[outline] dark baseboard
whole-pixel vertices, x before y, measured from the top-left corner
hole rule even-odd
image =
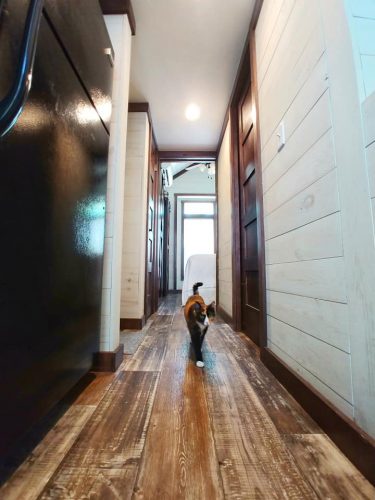
[[[95,353],[94,356],[92,371],[101,372],[115,372],[119,367],[123,360],[124,356],[124,349],[123,344],[120,344],[116,350],[112,351],[104,351]]]
[[[320,426],[324,431],[348,458],[374,486],[375,484],[375,441],[351,421],[313,388],[309,383],[305,381],[282,361],[282,360],[267,348],[261,348],[261,360],[281,383],[291,394],[305,410]]]
[[[217,313],[233,330],[233,319],[219,304],[217,307]]]
[[[133,330],[140,330],[144,327],[145,323],[145,317],[143,314],[142,318],[120,318],[120,330],[128,329]]]

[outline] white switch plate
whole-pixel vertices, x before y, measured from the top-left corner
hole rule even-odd
[[[282,121],[279,126],[277,131],[277,135],[279,140],[278,145],[278,152],[280,152],[285,145],[285,126],[283,121]]]

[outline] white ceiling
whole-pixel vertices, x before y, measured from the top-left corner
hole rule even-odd
[[[130,102],[149,102],[156,138],[160,150],[216,150],[225,114],[248,29],[255,0],[134,0],[133,5],[137,27],[136,35],[133,39],[130,90]],[[191,102],[196,102],[201,108],[201,117],[198,121],[190,122],[184,116],[185,107]]]

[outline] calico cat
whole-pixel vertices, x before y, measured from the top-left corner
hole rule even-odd
[[[215,316],[215,301],[208,305],[206,305],[203,299],[198,292],[199,287],[203,286],[203,283],[199,282],[193,285],[193,295],[189,297],[184,308],[184,314],[188,329],[189,329],[192,344],[196,360],[196,364],[199,368],[204,366],[201,348],[211,319]]]

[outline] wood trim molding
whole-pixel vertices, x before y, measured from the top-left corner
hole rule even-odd
[[[173,258],[173,265],[174,273],[173,278],[174,290],[182,291],[177,288],[177,217],[178,197],[206,197],[208,196],[215,197],[215,206],[217,203],[217,193],[215,189],[215,193],[174,193],[174,224],[173,233],[174,237],[173,244],[174,253]]]
[[[230,159],[232,174],[231,190],[232,212],[232,246],[233,250],[232,259],[233,295],[232,301],[233,313],[233,327],[236,331],[241,329],[241,283],[240,252],[240,212],[238,184],[239,180],[238,148],[237,139],[238,135],[237,112],[237,105],[241,90],[247,78],[251,75],[255,106],[258,111],[258,101],[256,75],[255,30],[264,0],[256,0],[255,6],[241,57],[232,91],[217,147],[217,155],[219,154],[222,142],[228,122],[230,121],[231,138],[230,143]],[[260,259],[259,266],[261,285],[260,296],[261,294],[262,311],[260,341],[261,346],[266,345],[265,297],[264,266],[264,243],[262,239],[264,233],[262,216],[263,212],[262,199],[262,193],[257,198],[257,202],[260,207],[258,229],[258,238],[260,242],[259,255]],[[255,152],[257,164],[260,166],[259,120],[257,111],[256,127],[257,131]],[[262,180],[259,178],[257,182],[257,192],[261,193]],[[258,168],[257,179],[261,174],[261,168]]]
[[[151,111],[149,103],[145,102],[136,102],[134,103],[129,103],[128,106],[128,112],[143,112],[147,113],[150,126],[150,136],[152,135],[153,140],[159,157],[159,150],[158,145],[156,139],[155,133],[152,120]]]
[[[145,323],[145,317],[144,315],[140,318],[120,318],[120,330],[126,330],[124,329],[135,330],[140,330],[144,327]]]
[[[129,102],[128,107],[128,112],[146,112],[148,115],[150,112],[150,108],[149,103],[145,102],[141,102],[133,103]]]
[[[219,304],[217,307],[217,314],[233,329],[233,319]]]
[[[332,404],[316,391],[309,383],[305,381],[268,348],[262,348],[260,356],[262,361],[273,374],[307,412],[320,426],[332,440],[348,458],[373,485],[375,485],[375,440],[369,436],[332,405]]]
[[[136,33],[136,24],[134,12],[132,5],[131,0],[99,0],[103,15],[128,15],[129,23],[133,37]]]
[[[113,372],[117,371],[123,360],[124,354],[124,349],[123,344],[120,344],[115,351],[103,351],[94,353],[92,371],[101,372]]]
[[[217,156],[215,151],[159,151],[159,160],[162,161],[215,161]]]
[[[257,228],[258,232],[257,238],[258,242],[258,255],[259,283],[260,289],[259,294],[260,316],[259,343],[260,347],[267,347],[267,311],[266,288],[265,244],[264,221],[263,192],[263,175],[261,152],[261,142],[260,135],[258,81],[256,58],[256,49],[255,30],[252,29],[250,35],[250,72],[252,83],[251,83],[253,98],[253,105],[256,111],[255,116],[255,140],[254,149],[255,163],[257,168],[256,181],[258,216]],[[262,2],[258,2],[259,11],[256,19],[258,19]]]

